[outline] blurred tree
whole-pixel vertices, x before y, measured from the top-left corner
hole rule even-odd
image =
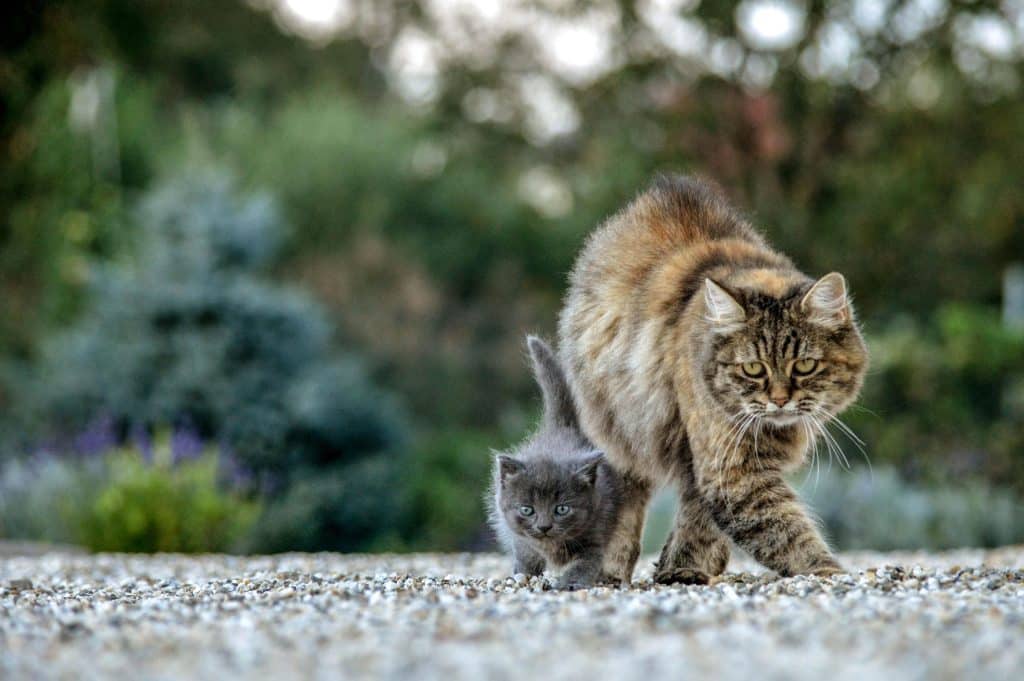
[[[46,342],[36,382],[36,406],[42,424],[59,425],[58,435],[76,432],[101,415],[113,418],[122,430],[188,422],[202,438],[221,440],[251,469],[287,477],[302,467],[345,463],[399,444],[403,426],[392,401],[373,386],[354,359],[336,360],[330,355],[330,329],[319,308],[306,297],[258,282],[254,275],[274,257],[283,235],[276,207],[265,195],[238,199],[230,182],[223,175],[198,172],[157,188],[141,205],[138,253],[133,265],[105,268],[97,272],[92,306],[73,327]]]

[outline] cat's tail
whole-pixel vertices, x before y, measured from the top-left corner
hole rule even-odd
[[[544,409],[544,421],[551,425],[569,428],[581,433],[576,410],[566,377],[561,365],[549,345],[537,336],[531,335],[526,338],[533,365],[535,379],[542,390]]]

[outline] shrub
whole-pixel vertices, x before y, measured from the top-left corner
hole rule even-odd
[[[11,460],[0,471],[0,537],[77,544],[96,551],[145,552],[160,551],[193,552],[223,551],[232,548],[253,523],[261,507],[237,484],[239,480],[231,457],[219,455],[186,431],[177,431],[128,447],[107,448],[102,451],[66,452],[61,459],[44,453],[27,460]],[[102,429],[95,429],[86,440],[97,436]],[[80,439],[80,445],[93,444]]]
[[[196,459],[174,462],[167,444],[154,447],[152,462],[135,450],[114,451],[107,459],[108,481],[92,501],[80,523],[80,542],[91,550],[129,552],[212,552],[228,550],[249,530],[258,513],[259,505],[218,482],[221,460],[211,451],[202,452]]]

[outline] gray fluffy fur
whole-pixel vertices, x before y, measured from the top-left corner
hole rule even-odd
[[[550,348],[539,338],[530,335],[527,340],[536,379],[544,397],[544,415],[538,431],[515,449],[495,457],[492,486],[488,498],[490,523],[498,540],[514,556],[514,573],[541,575],[547,567],[563,570],[556,586],[560,588],[584,588],[606,579],[601,570],[604,552],[613,531],[622,493],[622,480],[579,428],[575,407],[562,369]]]

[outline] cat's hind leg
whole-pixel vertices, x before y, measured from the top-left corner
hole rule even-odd
[[[608,544],[604,555],[602,581],[617,582],[627,586],[631,583],[633,571],[640,554],[642,536],[648,503],[652,493],[652,484],[626,473],[623,477],[622,497],[615,529]]]
[[[675,524],[655,566],[654,581],[663,584],[707,584],[711,576],[717,576],[724,571],[729,561],[730,547],[728,538],[719,528],[698,491],[689,470],[679,483],[680,498]]]

